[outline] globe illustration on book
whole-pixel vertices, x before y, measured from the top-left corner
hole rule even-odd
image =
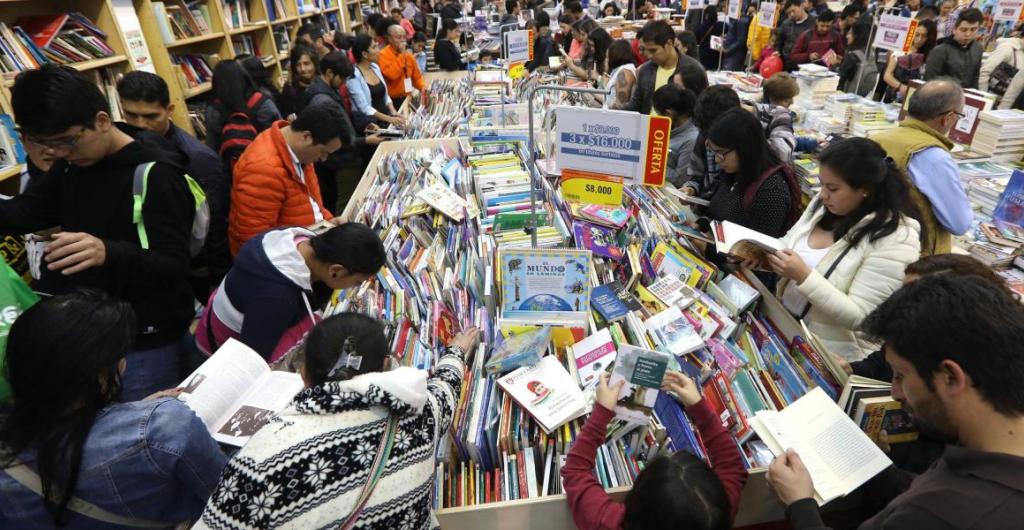
[[[539,294],[531,297],[520,304],[518,310],[529,311],[573,311],[572,307],[565,301],[555,296],[548,294]]]

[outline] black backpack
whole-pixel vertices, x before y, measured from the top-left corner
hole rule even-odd
[[[221,145],[218,153],[230,171],[242,153],[255,139],[259,132],[253,122],[252,116],[256,107],[261,103],[264,96],[261,92],[255,91],[248,101],[246,112],[231,112],[221,129]]]

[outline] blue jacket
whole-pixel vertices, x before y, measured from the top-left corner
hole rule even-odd
[[[86,441],[75,496],[117,515],[157,522],[167,522],[168,526],[198,517],[219,480],[227,459],[196,414],[184,403],[171,397],[154,400],[112,404],[99,413]],[[16,481],[5,472],[0,471],[0,528],[54,528],[54,522],[44,507],[42,498]],[[71,511],[69,528],[116,528]],[[28,450],[19,455],[19,460],[36,470],[35,450]]]
[[[369,87],[360,69],[361,68],[355,67],[353,77],[349,78],[346,82],[352,101],[353,109],[358,111],[367,116],[373,116],[376,111],[372,104],[372,100]],[[385,83],[383,75],[379,66],[375,63],[371,63],[371,67],[377,76],[381,83]],[[386,90],[385,85],[385,102],[391,105],[392,101]]]

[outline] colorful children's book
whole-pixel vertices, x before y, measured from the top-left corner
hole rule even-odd
[[[526,366],[498,379],[498,385],[534,418],[543,429],[549,434],[557,428],[587,412],[587,402],[582,391],[556,357],[549,355],[533,366]]]
[[[500,249],[499,254],[500,279],[502,296],[500,316],[505,320],[519,323],[569,325],[581,325],[587,321],[591,287],[589,277],[591,252],[584,250],[556,249]]]
[[[613,229],[593,224],[580,221],[573,221],[573,227],[574,235],[577,247],[590,250],[596,255],[616,260],[622,259],[624,255],[623,249],[616,245],[616,234]]]
[[[589,204],[582,207],[580,212],[585,219],[601,225],[613,228],[622,228],[626,223],[630,216],[628,210],[620,207],[614,206],[594,204]]]
[[[601,376],[616,359],[617,353],[615,344],[608,328],[602,328],[601,330],[578,342],[571,348],[576,365],[576,370],[580,385],[584,388],[595,386]]]
[[[551,341],[551,328],[546,326],[539,329],[510,336],[495,347],[485,365],[486,372],[490,374],[502,374],[521,367],[534,365],[543,357]]]

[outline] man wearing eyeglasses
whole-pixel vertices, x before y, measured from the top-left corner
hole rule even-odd
[[[178,362],[194,311],[192,290],[187,280],[190,258],[190,238],[195,205],[184,176],[185,157],[159,135],[123,124],[114,124],[107,99],[86,76],[66,66],[46,65],[40,69],[21,73],[12,90],[12,105],[24,144],[44,157],[54,159],[51,169],[31,181],[21,195],[0,203],[0,233],[22,234],[60,226],[45,247],[42,267],[52,295],[83,288],[107,292],[112,297],[129,302],[137,315],[135,350],[127,353],[127,367],[121,378],[122,401],[133,401],[178,383]],[[135,168],[152,163],[140,215],[145,232],[136,224],[133,185]],[[148,245],[142,243],[144,232]]]
[[[961,184],[958,169],[950,153],[953,143],[947,136],[949,132],[964,115],[964,96],[962,88],[952,79],[940,79],[927,82],[913,94],[908,104],[907,117],[898,127],[875,134],[871,138],[880,144],[907,178],[913,201],[920,214],[926,238],[921,247],[922,256],[950,253],[952,249],[952,234],[963,234],[969,229],[974,216],[970,202]]]
[[[983,52],[983,46],[976,38],[984,17],[980,10],[971,8],[963,11],[958,17],[952,35],[941,40],[928,56],[924,76],[925,80],[931,80],[943,77],[951,77],[957,80],[963,88],[977,88]]]

